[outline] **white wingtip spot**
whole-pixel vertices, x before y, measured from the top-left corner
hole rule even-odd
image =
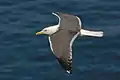
[[[70,71],[67,70],[66,72],[70,74]]]

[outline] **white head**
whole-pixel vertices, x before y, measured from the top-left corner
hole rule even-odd
[[[52,26],[45,28],[41,31],[36,33],[36,35],[38,35],[45,34],[50,35],[54,33],[58,30],[58,26],[54,25],[56,26]]]

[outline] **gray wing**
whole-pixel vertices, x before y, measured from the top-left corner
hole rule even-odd
[[[59,30],[59,31],[49,37],[50,45],[54,55],[56,56],[59,62],[63,68],[67,71],[71,72],[72,68],[71,70],[72,66],[72,50],[71,46],[72,48],[72,43],[74,40],[72,39],[75,39],[78,35],[79,32],[72,32],[64,30]]]
[[[59,23],[60,29],[70,30],[75,31],[79,31],[81,28],[81,20],[76,16],[64,13],[56,12],[57,13],[52,13],[59,18]]]

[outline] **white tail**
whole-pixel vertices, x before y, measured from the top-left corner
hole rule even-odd
[[[101,31],[92,31],[81,29],[80,32],[81,32],[81,36],[85,36],[83,35],[87,36],[100,37],[104,36],[103,35],[103,32]]]

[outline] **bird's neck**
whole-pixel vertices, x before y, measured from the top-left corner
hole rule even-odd
[[[59,25],[54,25],[49,27],[50,33],[50,35],[53,34],[58,31],[59,27]]]

